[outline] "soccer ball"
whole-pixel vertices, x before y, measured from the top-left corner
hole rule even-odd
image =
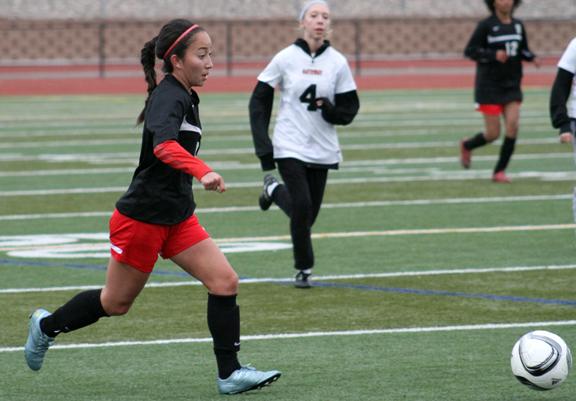
[[[567,377],[572,365],[572,358],[570,350],[564,340],[556,334],[547,331],[537,330],[528,333],[519,338],[512,349],[511,360],[511,368],[514,375],[521,383],[535,390],[549,390],[558,387]]]

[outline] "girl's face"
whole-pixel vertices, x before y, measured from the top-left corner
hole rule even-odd
[[[319,41],[324,39],[329,28],[330,20],[330,12],[327,6],[323,4],[315,4],[308,9],[301,23],[301,26],[304,31],[304,39],[309,39],[315,41]]]
[[[514,4],[514,0],[494,0],[494,7],[495,11],[500,13],[503,14],[511,14]]]
[[[203,86],[213,66],[211,57],[212,53],[212,43],[209,34],[203,30],[194,35],[192,42],[186,50],[182,59],[175,55],[171,56],[174,69],[173,74],[185,87],[189,88],[193,86]]]

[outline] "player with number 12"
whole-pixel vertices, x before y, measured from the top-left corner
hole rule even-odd
[[[484,0],[492,14],[478,23],[465,49],[464,55],[476,62],[476,73],[474,97],[477,111],[483,113],[485,129],[472,137],[463,139],[460,144],[460,158],[463,168],[470,168],[472,151],[493,142],[499,138],[501,129],[501,117],[504,123],[505,134],[498,159],[493,171],[492,181],[498,183],[509,183],[510,181],[505,172],[514,151],[519,128],[520,106],[523,99],[521,84],[523,73],[522,61],[532,61],[537,68],[540,64],[536,56],[529,48],[526,31],[522,21],[512,16],[522,0]]]

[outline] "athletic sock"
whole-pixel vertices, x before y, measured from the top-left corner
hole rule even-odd
[[[236,355],[240,348],[240,318],[239,307],[236,303],[236,295],[228,296],[219,296],[208,293],[207,319],[209,327],[213,340],[214,351],[216,358],[218,369],[218,374],[221,379],[227,378],[236,370],[242,368]]]
[[[488,143],[485,137],[483,132],[479,132],[473,137],[469,139],[464,142],[464,147],[468,150],[472,150],[476,148],[481,147],[487,144]]]
[[[515,148],[516,138],[505,137],[502,146],[501,146],[499,159],[493,173],[501,172],[499,171],[504,171],[507,167]]]
[[[58,309],[51,315],[45,318],[40,321],[40,327],[43,332],[50,337],[56,337],[59,333],[73,331],[92,324],[99,320],[99,318],[108,316],[102,306],[100,299],[101,289],[86,291],[79,293]]]
[[[274,182],[266,187],[266,191],[269,197],[272,198],[274,191],[279,185],[279,183],[278,182]]]

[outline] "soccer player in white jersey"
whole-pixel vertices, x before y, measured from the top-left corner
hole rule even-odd
[[[559,129],[560,141],[563,143],[575,143],[574,138],[576,134],[576,81],[574,77],[576,73],[576,36],[569,44],[558,63],[558,68],[555,80],[551,91],[550,100],[550,115],[553,127]],[[576,188],[574,192],[573,205],[574,217],[576,222]],[[576,146],[574,149],[576,157]]]
[[[314,256],[311,238],[311,229],[320,211],[329,169],[337,169],[342,157],[335,126],[351,124],[359,109],[359,101],[353,76],[345,57],[331,46],[326,38],[330,30],[330,11],[326,1],[314,0],[304,4],[299,15],[299,19],[302,36],[291,45],[277,53],[258,77],[258,82],[252,94],[249,106],[251,127],[256,154],[260,159],[263,171],[274,170],[277,165],[284,184],[279,183],[274,176],[267,174],[264,178],[264,188],[259,200],[260,209],[267,210],[273,202],[289,216],[296,274],[295,283],[296,288],[310,288],[309,278],[314,264]],[[272,111],[275,87],[281,90],[280,105],[271,141],[268,132]]]
[[[573,142],[576,131],[576,82],[573,80],[576,73],[576,36],[569,44],[558,63],[558,68],[556,77],[552,89],[550,97],[550,115],[553,127],[559,129],[560,141],[564,143]]]

